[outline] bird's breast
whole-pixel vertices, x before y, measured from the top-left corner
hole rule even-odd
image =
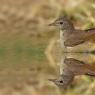
[[[64,35],[64,31],[61,30],[60,33],[60,41],[61,47],[64,47],[65,36]]]

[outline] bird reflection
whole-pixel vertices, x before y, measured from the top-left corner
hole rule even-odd
[[[93,65],[87,63],[73,58],[65,58],[63,62],[64,69],[63,67],[59,67],[62,68],[63,68],[63,72],[59,75],[59,78],[55,79],[48,79],[57,85],[59,87],[61,87],[65,89],[71,84],[75,77],[76,76],[82,75],[95,76],[95,67],[94,69]]]

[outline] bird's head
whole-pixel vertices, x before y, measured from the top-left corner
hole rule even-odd
[[[73,25],[67,17],[66,15],[62,16],[59,16],[56,20],[49,24],[49,26],[56,26],[60,29],[63,30],[71,28],[69,29],[73,28],[72,29],[74,28]]]
[[[57,79],[49,79],[49,81],[50,81],[57,85],[58,87],[65,88],[65,84],[64,86],[65,83],[63,79],[61,78]]]

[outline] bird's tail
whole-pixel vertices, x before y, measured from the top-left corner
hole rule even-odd
[[[86,71],[88,72],[84,75],[93,76],[95,77],[95,69],[89,68],[90,69]]]
[[[95,28],[86,30],[87,31],[86,34],[87,34],[86,39],[91,40],[89,41],[95,42]]]
[[[95,74],[90,73],[86,73],[88,74],[84,74],[86,75],[95,77]]]

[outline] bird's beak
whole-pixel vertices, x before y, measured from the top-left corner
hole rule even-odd
[[[57,23],[53,22],[49,24],[47,25],[49,26],[56,26],[56,24]]]
[[[56,80],[54,79],[47,79],[50,81],[54,82]]]

